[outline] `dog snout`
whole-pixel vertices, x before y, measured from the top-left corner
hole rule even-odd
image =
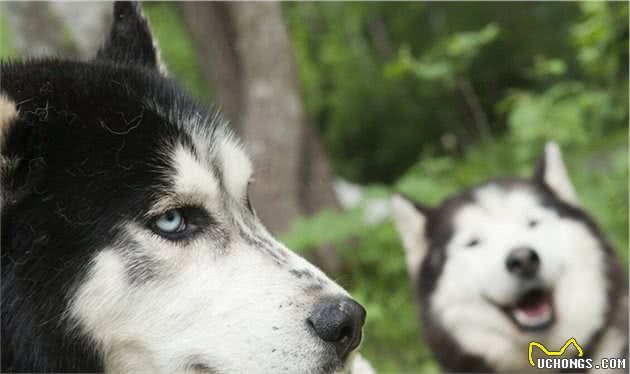
[[[354,350],[360,343],[362,335],[362,328],[364,324],[366,315],[366,310],[357,302],[349,298],[329,300],[316,305],[311,315],[307,321],[318,337],[325,341],[333,344],[340,359],[344,360],[352,350]]]
[[[540,263],[539,256],[534,249],[527,247],[519,247],[512,250],[507,256],[506,263],[507,270],[511,273],[522,278],[530,278],[537,274]]]

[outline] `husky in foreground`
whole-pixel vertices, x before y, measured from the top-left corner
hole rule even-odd
[[[564,166],[558,145],[549,143],[534,175],[531,179],[504,178],[492,180],[448,198],[436,208],[429,208],[401,196],[394,196],[392,203],[394,219],[405,249],[407,265],[421,309],[421,319],[424,335],[436,358],[445,370],[456,372],[520,372],[532,369],[528,359],[529,342],[536,341],[551,350],[559,350],[569,338],[574,338],[584,351],[584,358],[592,358],[595,366],[601,357],[611,358],[628,357],[628,331],[627,280],[612,247],[591,217],[581,208]],[[569,348],[563,357],[575,356],[577,350]]]
[[[245,151],[219,114],[195,103],[174,81],[160,73],[158,56],[147,24],[135,3],[116,3],[110,37],[94,59],[85,62],[48,59],[2,63],[0,113],[2,160],[1,368],[3,372],[218,373],[330,373],[348,370],[361,337],[366,311],[341,288],[313,266],[277,242],[260,223],[246,194],[254,169]]]

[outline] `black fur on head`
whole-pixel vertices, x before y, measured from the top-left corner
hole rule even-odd
[[[156,189],[166,189],[164,176],[170,169],[160,150],[170,143],[190,144],[190,132],[184,131],[185,123],[174,123],[173,118],[193,114],[201,118],[213,118],[214,114],[199,106],[173,81],[160,75],[156,69],[157,59],[150,32],[136,3],[118,2],[115,6],[115,16],[110,37],[96,59],[86,62],[45,59],[26,62],[1,62],[3,104],[9,100],[17,108],[17,115],[2,125],[2,285],[2,331],[1,372],[103,372],[102,361],[86,337],[65,318],[70,295],[85,276],[92,254],[120,237],[121,220],[133,220],[142,223],[142,214],[151,205]],[[171,115],[163,113],[159,108],[167,108]]]

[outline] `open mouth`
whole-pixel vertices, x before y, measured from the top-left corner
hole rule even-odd
[[[523,294],[514,304],[507,306],[500,307],[505,314],[515,323],[520,330],[525,331],[530,331],[543,330],[549,327],[553,324],[555,318],[553,304],[553,299],[550,292],[542,289],[533,289]]]

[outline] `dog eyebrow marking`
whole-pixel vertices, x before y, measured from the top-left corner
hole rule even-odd
[[[199,200],[197,203],[206,203],[215,199],[220,192],[219,184],[213,173],[198,160],[192,152],[182,145],[178,145],[174,151],[173,160],[175,172],[174,183],[174,192],[178,195],[193,197]]]
[[[220,167],[217,168],[221,174],[225,189],[236,199],[240,201],[245,198],[247,186],[252,174],[253,170],[252,164],[245,150],[233,136],[230,135],[221,141],[217,150]]]

